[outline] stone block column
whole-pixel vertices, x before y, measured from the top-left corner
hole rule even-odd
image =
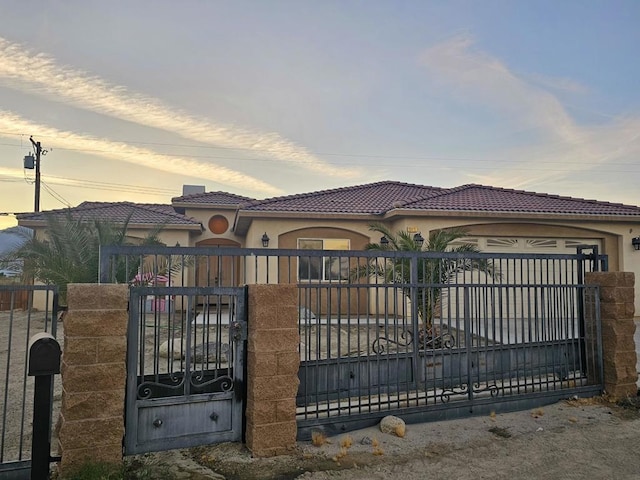
[[[297,287],[293,285],[270,285],[249,285],[248,312],[248,336],[246,428],[246,445],[255,457],[265,457],[283,454],[295,448],[297,431],[295,398],[298,391],[299,347]]]
[[[62,362],[62,400],[59,437],[62,459],[60,467],[62,472],[71,471],[87,462],[102,462],[116,464],[122,463],[122,442],[124,434],[124,415],[126,382],[127,310],[129,294],[127,285],[72,284],[68,286],[68,311],[64,320],[64,342]]]
[[[634,274],[625,272],[594,272],[585,274],[585,283],[600,285],[600,309],[602,329],[604,384],[606,392],[616,398],[620,398],[637,395],[636,347],[634,340],[635,327],[634,318]]]

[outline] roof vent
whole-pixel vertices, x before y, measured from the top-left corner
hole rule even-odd
[[[205,193],[205,186],[203,185],[183,185],[183,196],[198,194]]]

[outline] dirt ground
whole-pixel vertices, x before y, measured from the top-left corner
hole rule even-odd
[[[140,468],[158,472],[158,478],[174,478],[246,480],[284,479],[319,480],[337,478],[355,480],[400,478],[404,480],[423,479],[556,479],[640,479],[640,398],[635,397],[618,406],[603,399],[574,399],[532,410],[455,420],[408,425],[404,439],[381,433],[377,426],[330,438],[320,447],[301,441],[292,454],[266,459],[255,459],[242,445],[229,443],[191,449],[143,455],[129,460]]]
[[[292,454],[268,459],[254,459],[242,445],[229,443],[191,449],[149,454],[128,459],[131,478],[164,479],[237,479],[248,480],[283,479],[320,480],[334,478],[372,480],[399,477],[403,480],[422,479],[535,479],[539,478],[582,479],[640,479],[640,397],[635,397],[620,406],[601,399],[575,399],[533,410],[456,420],[408,425],[404,439],[383,433],[375,427],[356,431],[328,439],[322,446],[315,446],[308,442],[299,442]],[[4,442],[6,460],[19,450],[19,422],[22,405],[14,405],[12,397],[5,407],[8,411]],[[6,365],[7,328],[0,330],[0,364]],[[11,358],[11,371],[21,371],[24,367],[24,350]],[[58,378],[54,414],[56,419],[60,398]],[[26,347],[26,332],[15,342]],[[17,334],[24,325],[19,322],[14,325],[13,335]],[[24,452],[30,440],[27,432],[22,446]],[[28,398],[32,387],[29,381],[26,387]],[[23,388],[21,383],[9,386],[19,390]],[[42,328],[37,319],[32,328]],[[62,337],[61,324],[58,337]]]

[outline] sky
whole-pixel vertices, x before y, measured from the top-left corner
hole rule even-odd
[[[450,1],[216,0],[1,0],[0,15],[0,228],[16,224],[12,213],[34,211],[34,170],[23,168],[23,158],[33,152],[30,136],[47,151],[41,161],[41,210],[62,208],[86,201],[128,201],[165,204],[182,194],[182,185],[204,185],[207,191],[227,191],[256,199],[389,180],[449,188],[470,183],[639,205],[640,163],[640,0],[486,0]]]

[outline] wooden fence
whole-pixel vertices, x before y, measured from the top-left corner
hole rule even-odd
[[[12,290],[10,291],[0,291],[0,311],[26,309],[28,304],[29,294],[29,290]]]

